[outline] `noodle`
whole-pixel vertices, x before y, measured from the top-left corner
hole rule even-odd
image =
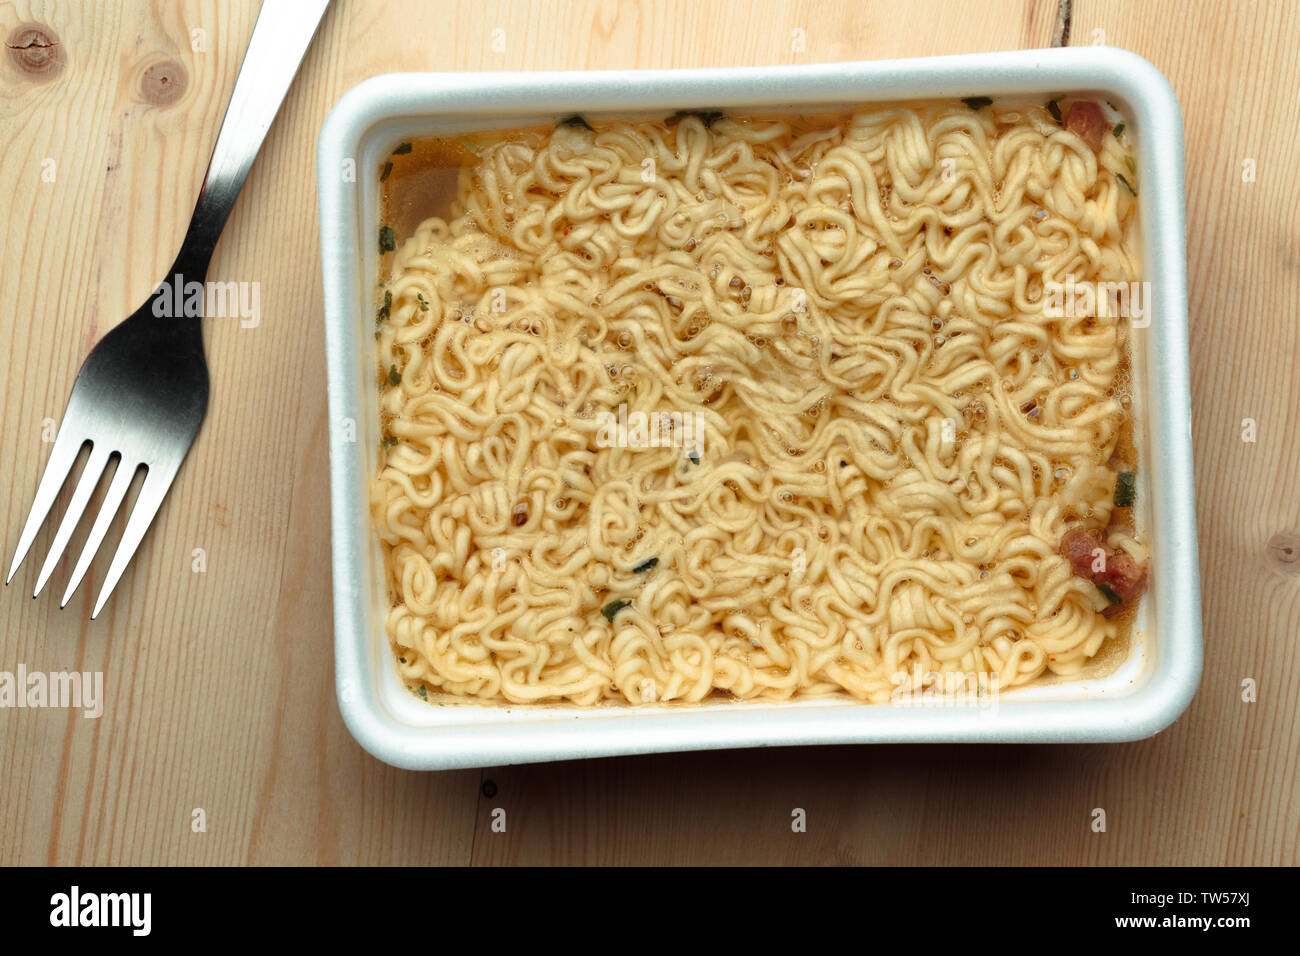
[[[426,219],[394,253],[377,335],[385,439],[370,499],[391,591],[385,626],[403,678],[420,691],[517,703],[697,701],[716,693],[773,700],[836,693],[887,703],[905,672],[990,675],[1005,689],[1050,674],[1073,675],[1119,632],[1102,596],[1056,549],[1072,522],[1108,527],[1128,404],[1127,324],[1112,309],[1048,310],[1048,283],[1135,280],[1136,202],[1127,186],[1126,149],[1110,135],[1097,153],[1039,106],[998,103],[978,111],[960,103],[870,108],[840,117],[731,119],[687,114],[664,122],[574,123],[497,135],[462,168],[448,217]],[[1103,539],[1143,561],[1146,550],[1131,527],[1110,527]]]

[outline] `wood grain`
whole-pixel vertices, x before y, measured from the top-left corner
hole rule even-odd
[[[56,593],[27,598],[53,531],[47,528],[0,604],[0,669],[103,671],[105,715],[96,721],[57,709],[0,711],[0,864],[207,863],[1300,863],[1300,572],[1300,440],[1297,436],[1300,273],[1297,7],[1288,4],[1074,0],[1070,42],[1121,45],[1155,61],[1177,88],[1186,119],[1193,398],[1206,653],[1203,686],[1187,714],[1158,738],[1128,745],[1056,747],[848,747],[691,754],[436,774],[401,773],[366,756],[343,727],[333,697],[325,385],[313,147],[323,117],[345,89],[376,73],[400,70],[638,68],[831,61],[1046,46],[1057,15],[1056,2],[926,0],[906,5],[867,2],[581,3],[350,0],[331,10],[257,162],[217,253],[209,278],[260,283],[261,324],[213,321],[206,336],[214,386],[208,419],[173,491],[104,616],[88,623],[92,586],[60,613]],[[141,302],[168,264],[184,229],[255,18],[257,2],[23,2],[0,3],[0,34],[35,23],[57,38],[60,64],[52,75],[23,72],[19,50],[0,63],[0,188],[8,213],[0,223],[0,453],[5,571],[48,451],[42,423],[59,420],[77,368],[94,341]],[[185,84],[169,103],[145,83],[162,65]],[[1259,682],[1258,703],[1240,700],[1244,678]],[[1089,829],[1096,807],[1107,810],[1107,832]],[[807,812],[807,833],[790,831],[795,809]],[[1258,441],[1241,441],[1244,418],[1256,421]],[[206,811],[207,832],[191,831],[193,809]],[[206,572],[192,571],[194,548],[204,549]]]

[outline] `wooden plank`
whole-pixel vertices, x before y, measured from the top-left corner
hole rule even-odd
[[[94,721],[54,710],[1,712],[0,860],[5,862],[110,863],[466,862],[479,774],[414,775],[383,766],[361,751],[342,724],[333,694],[325,389],[313,146],[321,121],[343,90],[384,67],[382,47],[363,61],[349,42],[355,10],[337,9],[331,15],[258,160],[215,257],[209,278],[259,282],[261,322],[253,329],[229,319],[209,323],[206,336],[214,389],[208,419],[157,522],[101,620],[87,622],[94,589],[86,586],[63,613],[50,593],[33,603],[18,592],[34,584],[33,558],[6,594],[1,658],[6,669],[87,669],[105,673],[104,717]],[[42,419],[59,419],[79,362],[95,339],[142,301],[169,263],[186,225],[259,5],[253,4],[52,5],[38,14],[67,47],[64,75],[41,86],[6,68],[0,185],[13,200],[0,243],[7,274],[25,277],[0,291],[7,343],[4,374],[5,541],[15,541],[48,450],[39,440]],[[143,100],[142,72],[159,60],[175,61],[188,79],[186,93],[165,108]],[[57,158],[57,182],[41,183],[41,159]],[[38,10],[7,10],[5,23],[37,19]],[[194,808],[206,811],[206,833],[191,832]],[[195,548],[203,548],[206,572],[193,572]],[[205,30],[203,51],[190,47],[194,29]],[[43,557],[48,530],[33,549]]]
[[[1300,629],[1300,443],[1295,439],[1300,250],[1296,221],[1297,10],[1250,4],[1074,0],[1070,43],[1103,41],[1143,53],[1171,77],[1186,113],[1194,407],[1206,643],[1206,677],[1188,715],[1155,740],[1120,746],[823,748],[681,755],[428,775],[397,772],[364,755],[343,726],[333,699],[325,387],[314,164],[315,134],[334,100],[364,77],[395,70],[636,68],[828,61],[1046,46],[1053,30],[1056,2],[925,2],[907,4],[758,2],[642,4],[356,0],[331,11],[259,159],[215,258],[211,278],[259,282],[261,323],[250,329],[230,320],[210,323],[207,340],[214,385],[209,417],[177,485],[104,617],[88,623],[92,586],[59,613],[56,594],[25,599],[52,533],[45,531],[0,606],[0,670],[102,670],[105,715],[96,721],[56,710],[0,710],[0,863],[543,863],[547,862],[1298,863],[1300,838],[1297,633]],[[10,214],[0,224],[0,391],[4,542],[12,549],[47,454],[41,423],[60,419],[78,364],[95,340],[139,303],[167,266],[183,231],[256,14],[257,2],[16,3],[0,6],[0,32],[35,22],[58,39],[61,70],[24,73],[21,49],[0,65],[0,188]],[[1244,678],[1259,681],[1259,703],[1240,701]],[[1259,441],[1241,441],[1242,418],[1255,419]],[[1107,810],[1107,833],[1089,829],[1095,807]],[[206,810],[207,833],[191,832],[193,809]],[[807,811],[807,833],[790,831],[795,809]],[[494,809],[506,811],[506,833],[493,832]],[[1241,182],[1245,160],[1254,160],[1255,181]],[[207,571],[192,571],[200,547]]]

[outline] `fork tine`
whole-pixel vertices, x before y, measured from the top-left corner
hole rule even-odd
[[[68,542],[81,518],[92,494],[104,472],[110,453],[105,443],[92,444],[89,456],[40,572],[33,593],[33,598],[39,595],[63,554]]]
[[[17,548],[6,579],[6,585],[14,576],[60,491],[86,439],[79,436],[74,438],[70,428],[60,427],[51,454],[44,471],[31,509],[21,534]],[[65,413],[65,426],[69,422]]]
[[[61,608],[66,606],[82,580],[126,494],[139,465],[129,465],[120,457],[116,470],[83,548],[60,603]]]
[[[142,539],[167,493],[178,469],[178,462],[168,467],[149,467],[118,546],[113,558],[91,615],[93,620],[107,601]]]

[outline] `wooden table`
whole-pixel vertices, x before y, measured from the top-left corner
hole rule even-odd
[[[260,282],[261,324],[213,321],[206,334],[214,388],[207,421],[160,516],[102,618],[88,622],[94,588],[84,585],[67,610],[56,607],[70,559],[37,601],[28,597],[53,530],[48,526],[0,604],[0,669],[103,671],[104,715],[96,721],[65,710],[0,710],[0,863],[1093,863],[1300,863],[1300,397],[1295,371],[1300,350],[1300,135],[1300,5],[1221,2],[1074,0],[1069,43],[1105,42],[1143,53],[1171,78],[1186,112],[1191,348],[1205,643],[1205,677],[1189,712],[1156,739],[1118,746],[843,747],[691,754],[433,774],[401,772],[369,758],[343,727],[333,695],[325,374],[313,147],[324,116],[343,91],[371,75],[398,70],[637,68],[813,62],[1048,46],[1058,4],[1028,0],[888,2],[582,3],[348,0],[329,12],[234,212],[208,277]],[[0,281],[3,566],[5,571],[49,449],[42,436],[61,415],[80,361],[105,330],[140,304],[170,262],[185,226],[258,9],[258,2],[16,3],[0,4],[0,29],[11,38],[0,73]],[[791,832],[793,809],[807,811],[807,833]],[[1093,808],[1107,810],[1107,832],[1092,832]],[[1258,702],[1242,702],[1244,679],[1258,682]],[[1244,418],[1257,422],[1257,442],[1242,442]],[[493,809],[506,810],[506,833],[492,831]]]

